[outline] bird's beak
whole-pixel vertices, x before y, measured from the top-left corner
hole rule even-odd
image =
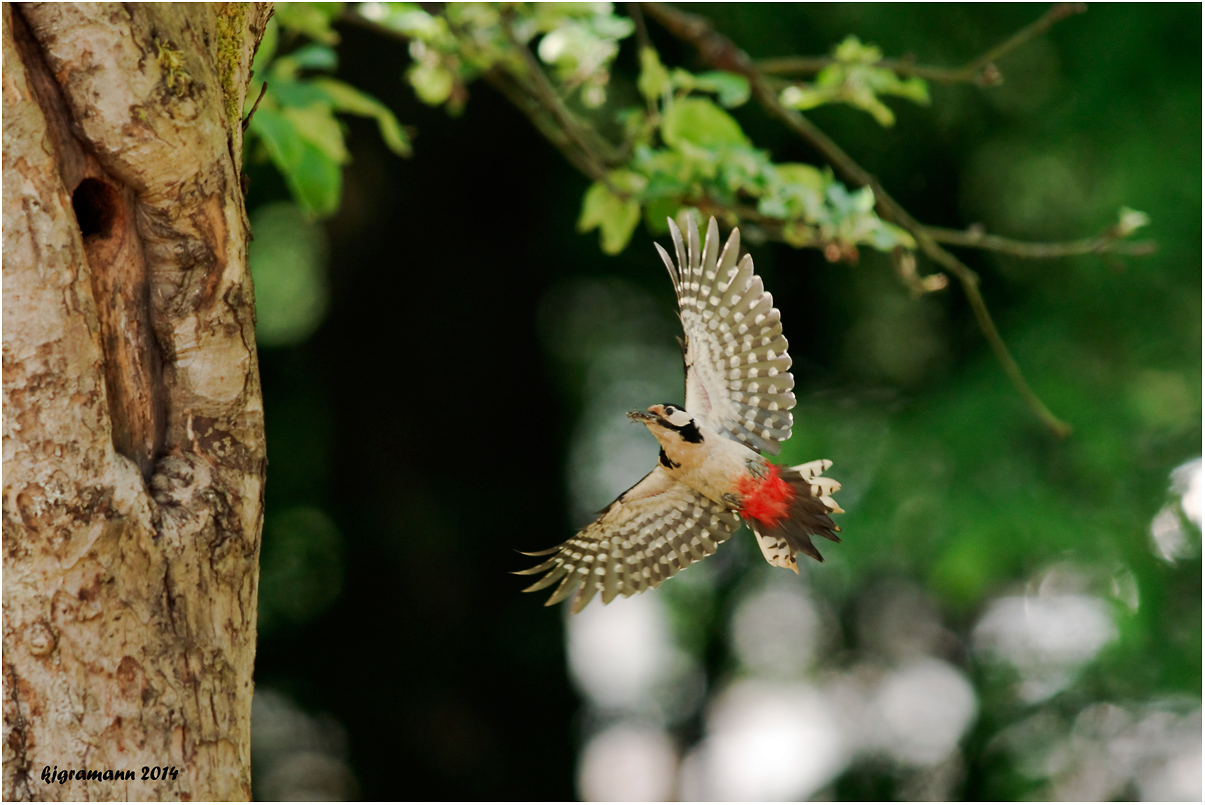
[[[631,411],[626,415],[634,421],[646,423],[655,419],[655,416],[645,411]]]

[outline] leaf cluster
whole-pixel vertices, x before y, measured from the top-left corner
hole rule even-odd
[[[349,114],[375,119],[385,145],[402,157],[412,154],[409,137],[393,113],[377,99],[331,76],[339,61],[333,46],[339,39],[330,26],[341,7],[336,3],[283,4],[269,23],[253,65],[256,78],[248,98],[248,131],[258,142],[257,156],[269,159],[281,173],[298,204],[313,217],[330,215],[339,207],[342,185],[342,166],[350,159],[345,142],[345,127],[336,115]],[[282,39],[297,43],[299,34],[317,40],[300,44],[286,54],[281,54]]]
[[[634,33],[633,21],[615,14],[611,3],[494,4],[464,3],[450,5],[438,16],[413,3],[363,4],[358,12],[378,25],[406,37],[415,63],[406,75],[420,100],[459,113],[467,97],[464,86],[482,74],[505,72],[540,101],[566,130],[566,145],[594,180],[584,196],[578,228],[584,231],[599,230],[603,250],[612,255],[624,250],[642,216],[654,232],[665,231],[665,219],[692,208],[725,218],[731,225],[750,218],[793,246],[823,248],[831,259],[856,259],[859,245],[889,251],[899,246],[916,247],[909,233],[878,218],[870,190],[851,190],[828,171],[798,163],[775,163],[766,150],[757,148],[730,110],[750,100],[749,80],[738,74],[715,70],[696,74],[680,68],[668,69],[651,46],[641,46],[635,92],[614,92],[610,95],[644,102],[606,104],[620,42]],[[842,62],[823,79],[826,86],[842,74],[861,90],[828,91],[827,99],[867,106],[881,93],[927,97],[923,80],[890,81],[862,62],[878,53],[853,39],[837,48]],[[552,98],[543,94],[532,64],[524,59],[530,45],[550,73]],[[609,128],[622,132],[622,143],[598,143],[598,132]],[[578,122],[571,104],[594,117],[589,125]]]
[[[808,110],[826,104],[843,103],[868,111],[882,126],[892,126],[895,121],[894,112],[882,101],[880,96],[897,96],[926,106],[930,101],[927,82],[916,76],[904,78],[892,70],[879,65],[884,56],[878,47],[863,44],[857,37],[851,35],[833,49],[833,62],[820,71],[814,83],[797,82],[782,90],[781,100],[785,106],[800,110]]]

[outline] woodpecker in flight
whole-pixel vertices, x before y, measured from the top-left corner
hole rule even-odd
[[[629,596],[657,586],[672,575],[712,553],[744,522],[750,526],[768,563],[797,571],[798,552],[824,561],[809,537],[820,536],[839,542],[830,514],[843,512],[832,497],[841,484],[822,475],[832,464],[827,458],[788,468],[770,464],[759,451],[776,454],[791,434],[794,378],[779,314],[747,254],[739,260],[739,230],[734,229],[721,251],[716,220],[711,218],[702,251],[696,222],[689,220],[686,243],[672,218],[669,223],[678,262],[656,243],[674,286],[686,341],[682,342],[686,375],[685,407],[662,403],[627,415],[646,426],[661,445],[658,464],[649,474],[610,504],[595,521],[561,546],[527,555],[552,557],[519,575],[547,574],[524,592],[541,590],[560,582],[546,604],[552,605],[574,595],[571,611],[577,613],[599,592],[605,605],[618,594]]]

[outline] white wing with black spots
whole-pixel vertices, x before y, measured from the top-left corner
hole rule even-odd
[[[713,553],[741,525],[739,515],[672,478],[660,465],[606,508],[600,517],[568,541],[553,549],[528,555],[552,555],[547,561],[519,575],[547,574],[523,592],[536,591],[560,582],[546,605],[555,604],[573,595],[572,612],[577,613],[599,592],[605,605],[621,593],[626,597],[653,587],[691,564]]]
[[[740,246],[739,230],[734,229],[720,253],[718,227],[712,217],[702,250],[694,219],[689,220],[687,243],[671,218],[670,225],[677,258],[676,264],[658,243],[657,248],[669,272],[677,294],[680,318],[685,332],[686,409],[712,427],[755,449],[776,455],[791,433],[794,379],[790,372],[791,362],[778,311],[773,305],[773,300],[754,271],[752,258],[748,255],[738,261]]]

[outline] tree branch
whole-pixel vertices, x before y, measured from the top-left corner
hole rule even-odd
[[[918,77],[940,83],[972,83],[982,87],[999,85],[1004,78],[993,63],[1030,40],[1044,33],[1059,21],[1069,16],[1087,11],[1084,3],[1060,3],[1053,6],[1040,18],[960,68],[919,65],[910,57],[880,60],[875,66],[895,72],[904,77]],[[815,74],[837,61],[831,57],[783,57],[757,61],[756,67],[764,74],[779,75]]]
[[[925,230],[935,241],[955,246],[983,249],[1021,258],[1032,259],[1047,259],[1070,256],[1107,253],[1134,256],[1142,256],[1154,253],[1157,249],[1157,243],[1151,240],[1141,241],[1122,241],[1123,236],[1114,226],[1095,237],[1063,242],[1042,243],[1028,242],[988,234],[977,228],[958,230],[929,226]]]
[[[978,72],[1029,40],[1044,33],[1057,22],[1071,15],[1086,11],[1086,4],[1077,2],[1068,2],[1055,4],[1039,19],[1022,29],[1006,40],[971,62],[963,69],[969,73]]]
[[[501,14],[501,25],[508,42],[521,59],[527,71],[528,86],[523,88],[518,76],[512,74],[512,79],[534,99],[542,111],[549,116],[562,131],[569,147],[576,150],[577,161],[573,164],[585,167],[584,173],[595,181],[606,181],[608,157],[614,149],[609,143],[599,143],[599,136],[590,136],[559,98],[540,65],[528,47],[518,40],[513,31],[508,14]]]
[[[1031,388],[998,332],[980,292],[978,275],[940,245],[934,237],[885,191],[876,179],[851,158],[833,141],[800,113],[781,104],[765,77],[748,56],[726,37],[719,33],[703,18],[660,3],[644,3],[647,15],[657,20],[675,36],[693,45],[705,61],[717,68],[741,74],[749,80],[754,97],[766,111],[818,151],[840,173],[855,184],[869,186],[875,195],[880,215],[909,231],[927,256],[955,276],[961,285],[981,330],[1017,391],[1036,416],[1059,437],[1071,432],[1070,426],[1054,415]],[[1002,45],[985,56],[1001,52]],[[1008,42],[1018,39],[1020,32]]]

